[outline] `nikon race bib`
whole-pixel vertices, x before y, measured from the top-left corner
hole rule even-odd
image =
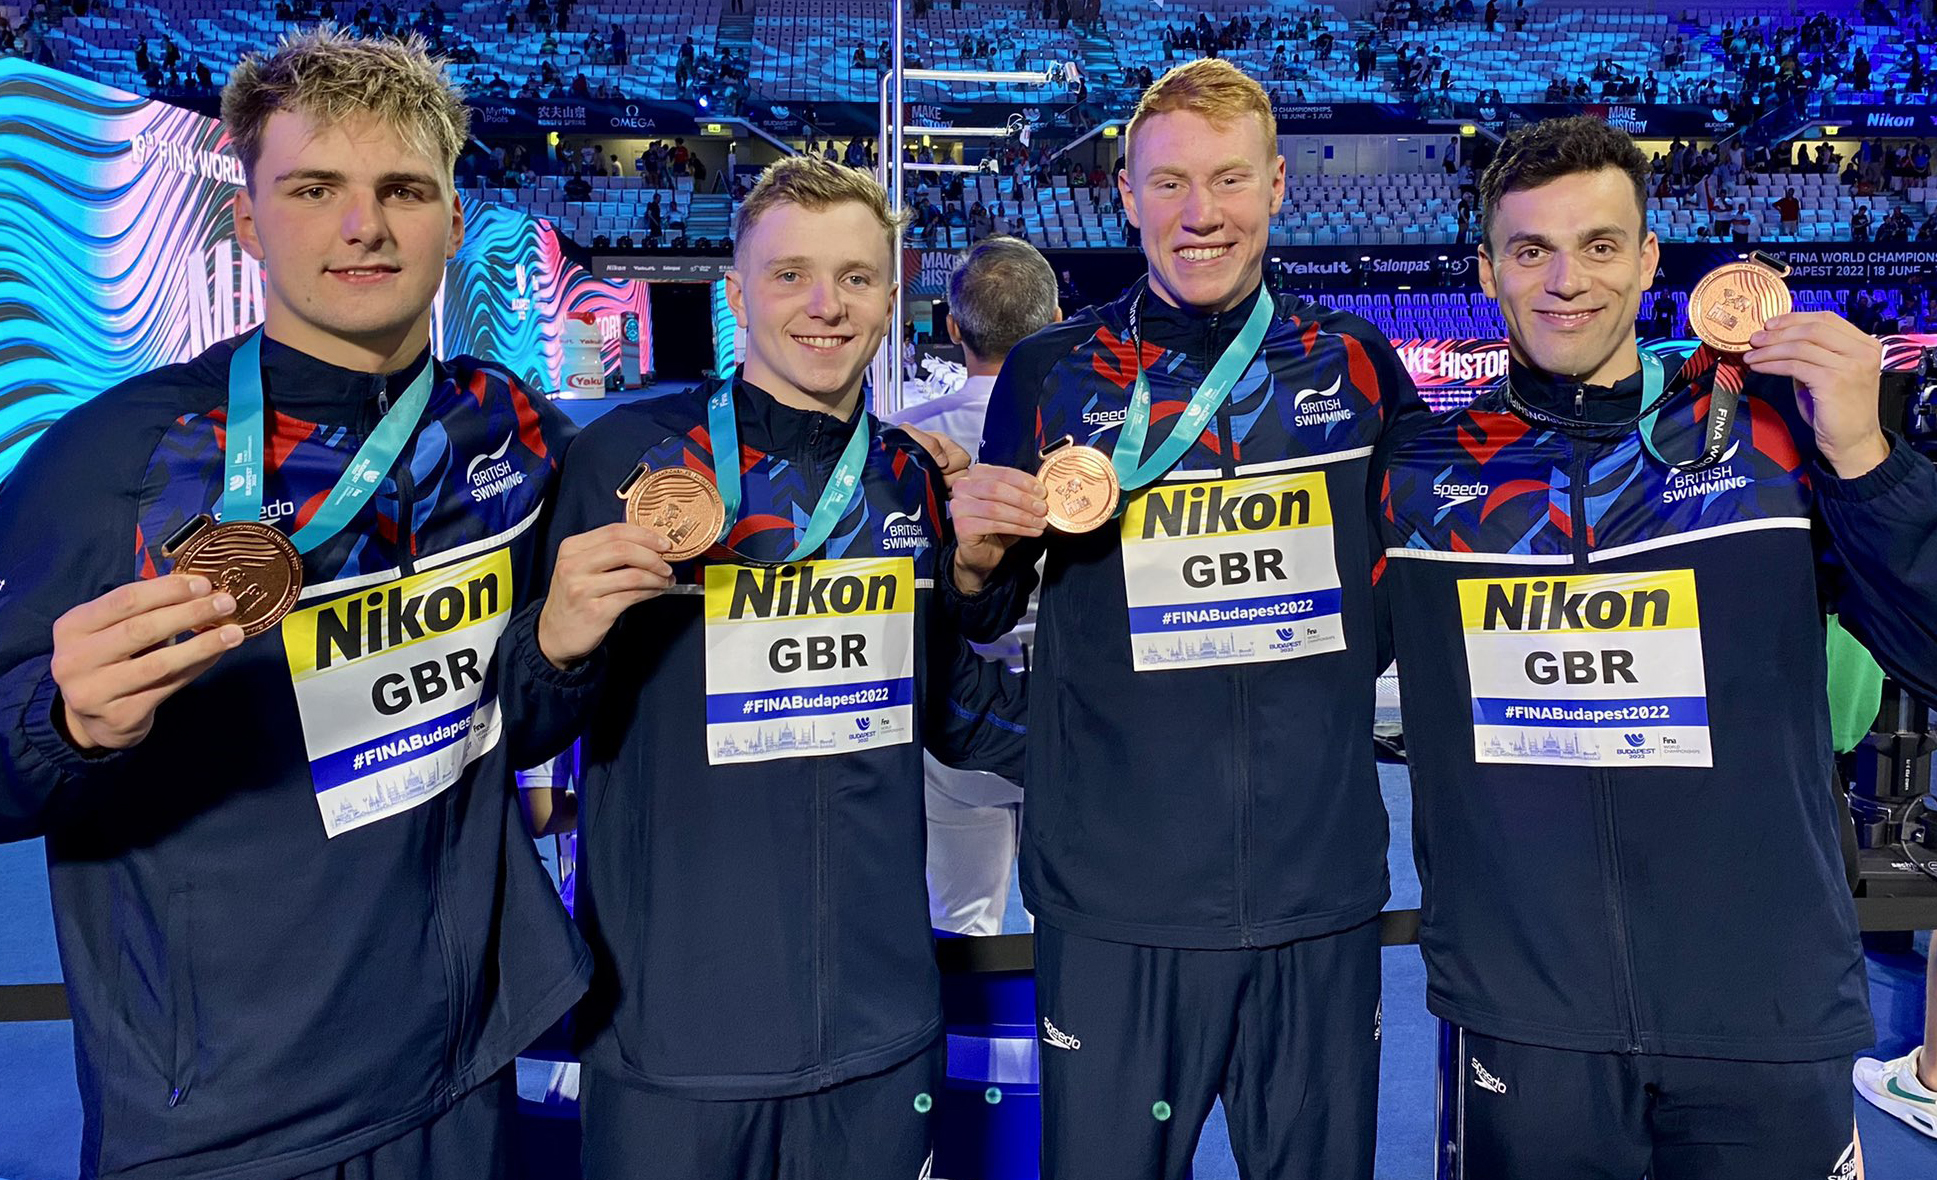
[[[722,765],[792,757],[821,756],[912,742],[914,734],[914,571],[910,558],[821,560],[775,567],[713,565],[705,570],[706,734],[709,764]]]
[[[318,806],[330,838],[423,804],[453,784],[471,763],[498,743],[501,731],[496,698],[481,701],[485,674],[513,604],[510,551],[500,550],[391,581],[336,594],[293,610],[282,622],[282,637],[291,673]]]
[[[1477,762],[1614,767],[1665,766],[1709,767],[1712,763],[1698,606],[1692,569],[1641,573],[1460,580],[1458,590],[1472,694],[1475,752]]]
[[[1345,649],[1340,584],[1334,552],[1332,517],[1323,473],[1309,472],[1232,480],[1157,485],[1132,499],[1124,514],[1121,531],[1133,666],[1137,671],[1283,660]]]

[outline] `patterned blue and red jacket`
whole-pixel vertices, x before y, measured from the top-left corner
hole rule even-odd
[[[1422,937],[1432,1012],[1481,1034],[1560,1048],[1778,1061],[1834,1058],[1873,1043],[1856,919],[1841,859],[1825,681],[1824,612],[1835,611],[1891,672],[1928,693],[1937,682],[1937,471],[1900,440],[1876,470],[1845,481],[1821,461],[1789,380],[1750,376],[1722,458],[1703,472],[1671,469],[1700,450],[1708,407],[1704,381],[1682,389],[1640,423],[1641,375],[1608,389],[1580,387],[1515,362],[1508,377],[1530,415],[1497,388],[1395,445],[1381,476],[1385,559],[1415,795],[1415,853],[1424,891]]]
[[[948,582],[945,597],[975,642],[994,640],[1018,620],[1036,583],[1035,562],[1046,551],[1031,681],[1021,884],[1037,919],[1083,936],[1143,945],[1211,949],[1270,946],[1351,928],[1375,916],[1387,899],[1387,826],[1371,741],[1376,673],[1388,662],[1370,574],[1376,555],[1375,499],[1368,474],[1379,439],[1425,409],[1389,342],[1364,319],[1259,288],[1237,306],[1216,315],[1173,307],[1138,283],[1120,298],[1037,332],[1010,351],[993,391],[980,450],[981,461],[1036,471],[1042,450],[1066,436],[1111,452],[1123,423],[1141,356],[1153,399],[1145,456],[1154,451],[1261,297],[1276,304],[1263,346],[1216,413],[1159,487],[1295,473],[1319,475],[1332,519],[1330,553],[1339,583],[1326,604],[1342,622],[1343,649],[1259,662],[1135,671],[1122,535],[1115,521],[1091,533],[1016,543],[982,592],[965,597]],[[1141,300],[1142,341],[1133,345],[1129,318]]]
[[[0,840],[46,836],[57,938],[73,1017],[83,1120],[83,1176],[275,1178],[325,1168],[425,1123],[507,1064],[582,994],[590,963],[525,832],[512,784],[509,736],[462,747],[469,762],[441,794],[329,837],[295,683],[301,643],[282,625],[247,641],[161,705],[145,740],[109,757],[82,757],[62,734],[50,660],[55,619],[123,583],[170,572],[163,546],[193,516],[222,510],[230,342],[113,388],[73,409],[35,442],[0,492]],[[386,644],[405,654],[447,622],[384,586],[453,563],[498,555],[485,609],[517,611],[532,596],[539,527],[570,427],[560,413],[501,372],[468,357],[433,362],[428,351],[390,377],[341,369],[266,338],[261,357],[268,414],[262,520],[290,532],[310,519],[370,431],[426,363],[437,365],[430,401],[399,459],[342,532],[304,557],[307,604],[380,596],[347,646]],[[486,644],[463,670],[498,707],[504,736],[530,725],[528,694],[500,685]],[[306,720],[324,728],[395,709],[409,677],[398,672],[377,705],[366,695]],[[423,694],[450,692],[452,670],[424,670]]]

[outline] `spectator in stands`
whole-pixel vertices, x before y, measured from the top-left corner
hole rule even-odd
[[[1907,213],[1900,207],[1888,214],[1877,228],[1876,241],[1880,243],[1903,243],[1908,241],[1912,225]]]
[[[1871,240],[1872,220],[1871,214],[1867,205],[1860,204],[1855,207],[1850,225],[1851,241],[1865,244]]]
[[[564,187],[564,194],[567,201],[572,202],[582,202],[590,200],[592,193],[592,188],[587,179],[582,175],[574,175],[566,183]]]
[[[1794,188],[1790,187],[1786,191],[1785,196],[1771,203],[1780,217],[1780,232],[1786,237],[1794,237],[1799,233],[1801,204]]]
[[[1937,243],[1937,210],[1933,210],[1916,232],[1916,240],[1920,243]]]
[[[646,208],[647,239],[650,244],[658,245],[663,239],[664,221],[660,195],[656,190]]]
[[[1851,76],[1853,89],[1860,93],[1870,90],[1871,64],[1864,47],[1859,45],[1851,64]]]
[[[1653,339],[1671,339],[1675,334],[1679,317],[1675,302],[1665,292],[1656,295],[1649,333]]]

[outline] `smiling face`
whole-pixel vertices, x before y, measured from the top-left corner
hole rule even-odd
[[[1500,303],[1513,356],[1546,372],[1596,385],[1610,385],[1639,370],[1635,323],[1642,293],[1651,288],[1659,256],[1657,237],[1646,230],[1632,180],[1618,167],[1568,174],[1533,188],[1504,193],[1498,202],[1490,233],[1478,252],[1481,288]]]
[[[1136,126],[1126,171],[1117,178],[1127,219],[1140,229],[1153,292],[1171,305],[1218,312],[1236,306],[1262,281],[1270,219],[1284,203],[1285,165],[1255,115],[1243,115],[1220,127],[1193,110],[1179,109],[1148,116]]]
[[[727,275],[727,301],[747,333],[746,379],[785,404],[804,409],[822,409],[845,419],[858,400],[862,378],[887,329],[894,302],[893,262],[888,231],[865,204],[843,200],[817,210],[784,201],[765,211],[738,244],[735,267]]]
[[[267,332],[272,338],[333,364],[365,371],[390,371],[412,360],[428,340],[431,304],[463,236],[463,219],[444,168],[408,146],[393,126],[369,117],[323,126],[301,111],[283,110],[268,118],[248,187],[236,197],[237,236],[246,251],[264,263]]]

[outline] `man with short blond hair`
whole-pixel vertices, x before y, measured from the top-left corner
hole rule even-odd
[[[470,357],[433,358],[430,305],[465,229],[451,173],[469,121],[460,96],[420,41],[366,41],[324,29],[239,64],[224,95],[224,116],[248,183],[234,198],[237,239],[264,266],[265,326],[97,395],[47,430],[0,491],[0,730],[0,840],[46,836],[56,927],[72,1013],[83,1115],[83,1176],[477,1180],[503,1174],[517,1095],[511,1061],[581,995],[590,965],[514,812],[510,759],[532,706],[491,664],[499,632],[532,593],[537,521],[570,429],[558,413],[508,375]],[[466,474],[489,462],[496,491],[480,500]]]
[[[992,392],[980,459],[952,491],[958,542],[945,571],[944,600],[973,640],[993,639],[1019,618],[1047,553],[1037,630],[1022,857],[1023,895],[1035,917],[1044,1114],[1044,1175],[1058,1180],[1173,1180],[1187,1172],[1204,1118],[1221,1096],[1240,1168],[1249,1176],[1371,1177],[1378,1065],[1379,912],[1386,898],[1386,825],[1371,746],[1375,675],[1386,664],[1376,624],[1368,467],[1373,446],[1420,403],[1390,344],[1365,320],[1270,292],[1263,282],[1271,219],[1284,201],[1285,169],[1264,90],[1226,62],[1205,59],[1174,68],[1146,92],[1130,125],[1118,187],[1150,272],[1120,298],[1036,334],[1013,349]],[[1047,533],[1050,501],[1085,512],[1084,494],[1034,479],[1043,456],[1069,444],[1097,447],[1124,489],[1122,514],[1089,532]]]
[[[922,747],[949,763],[1020,776],[1019,682],[1002,668],[975,657],[929,601],[947,535],[942,475],[905,431],[881,427],[865,406],[863,378],[894,313],[893,251],[899,215],[869,175],[812,157],[791,157],[768,168],[739,211],[727,299],[747,332],[746,361],[729,382],[614,410],[586,429],[569,453],[548,546],[556,547],[551,592],[538,616],[519,621],[506,641],[509,664],[594,678],[596,704],[544,737],[540,758],[583,734],[577,915],[598,963],[579,1021],[584,1174],[591,1180],[647,1175],[674,1180],[914,1177],[923,1170],[942,1070],[939,992],[922,884]],[[616,487],[670,472],[719,496],[703,524],[680,524],[678,549],[661,532],[621,522]]]

